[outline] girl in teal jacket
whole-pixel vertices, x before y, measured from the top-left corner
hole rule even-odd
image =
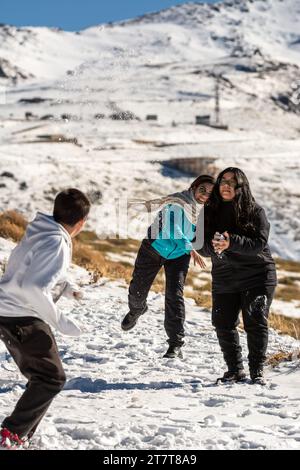
[[[201,210],[211,194],[214,184],[214,179],[207,175],[201,175],[193,182],[188,190],[170,195],[163,199],[148,201],[145,205],[157,203],[161,205],[159,212],[151,226],[149,227],[147,236],[142,242],[137,256],[129,289],[129,311],[123,320],[121,325],[123,330],[128,331],[134,327],[138,319],[147,309],[147,296],[157,274],[163,265],[166,278],[165,303],[165,320],[164,324],[168,338],[169,345],[168,352],[163,356],[169,358],[178,357],[182,358],[181,347],[184,343],[184,332],[185,310],[183,292],[186,276],[189,268],[190,258],[203,269],[206,265],[196,250],[201,248],[203,225],[199,222],[203,219]]]

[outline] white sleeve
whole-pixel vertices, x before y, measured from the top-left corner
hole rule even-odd
[[[22,286],[26,298],[31,308],[38,313],[39,317],[43,319],[52,326],[67,335],[74,336],[78,336],[81,332],[80,328],[72,321],[68,319],[59,311],[52,298],[51,290],[65,274],[68,267],[68,256],[62,240],[58,238],[52,238],[40,246],[36,251],[29,266],[25,273]]]
[[[54,288],[55,289],[56,297],[54,294],[54,302],[56,303],[57,300],[62,296],[63,296],[69,299],[74,299],[74,293],[79,293],[80,289],[78,285],[70,280],[69,281],[66,277],[56,284]]]

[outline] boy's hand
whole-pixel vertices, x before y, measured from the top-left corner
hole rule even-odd
[[[73,296],[75,299],[75,300],[79,301],[83,299],[84,296],[82,292],[80,291],[73,291]]]
[[[199,254],[196,250],[192,250],[190,254],[191,254],[191,258],[192,258],[194,262],[194,266],[198,265],[203,269],[207,268],[206,267],[206,264],[202,257]]]

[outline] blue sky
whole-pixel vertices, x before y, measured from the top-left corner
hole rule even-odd
[[[175,5],[186,3],[186,1],[166,0],[0,0],[0,23],[10,24],[18,26],[55,26],[67,30],[79,30],[92,25],[131,18],[148,12],[160,10]],[[207,3],[212,3],[216,0],[206,0]]]

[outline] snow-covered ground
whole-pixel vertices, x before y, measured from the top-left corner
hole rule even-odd
[[[183,361],[162,358],[167,346],[163,323],[163,295],[151,293],[149,299],[149,312],[141,318],[135,329],[127,333],[121,331],[120,322],[127,309],[127,285],[123,282],[101,280],[99,284],[89,285],[87,275],[83,269],[73,268],[73,275],[84,287],[85,299],[79,304],[73,305],[64,300],[60,300],[60,307],[87,327],[89,331],[81,337],[74,339],[57,335],[60,353],[68,379],[65,389],[55,400],[40,427],[32,448],[47,449],[145,449],[149,450],[178,449],[300,449],[300,360],[282,364],[274,369],[267,368],[268,385],[264,387],[250,384],[215,385],[215,381],[224,371],[223,361],[214,331],[210,323],[210,313],[187,299],[186,343]],[[25,380],[20,375],[11,359],[5,353],[4,345],[0,344],[1,361],[0,398],[0,421],[10,412],[25,386]],[[300,342],[271,331],[269,353],[298,350]],[[1,258],[7,256],[12,245],[1,239]],[[245,334],[241,333],[245,362],[247,353]]]

